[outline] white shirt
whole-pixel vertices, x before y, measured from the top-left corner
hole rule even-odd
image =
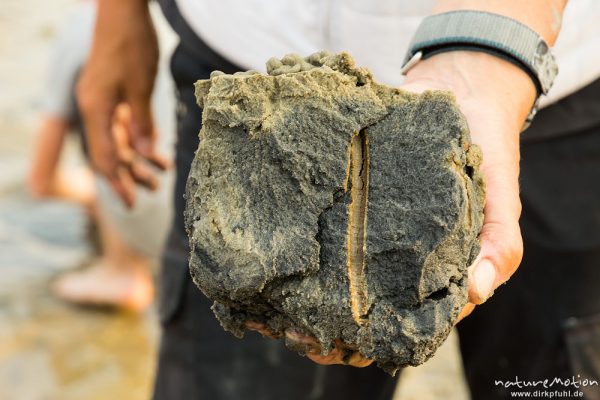
[[[355,58],[357,65],[369,67],[378,81],[395,86],[401,84],[403,78],[399,73],[406,50],[414,32],[423,18],[430,14],[435,0],[207,0],[176,0],[179,9],[190,26],[208,45],[232,62],[244,68],[265,71],[264,63],[271,57],[279,57],[291,53],[307,55],[320,50],[347,51]],[[563,27],[554,49],[560,72],[548,96],[542,100],[542,105],[550,104],[588,84],[600,76],[600,0],[570,0],[563,19]]]

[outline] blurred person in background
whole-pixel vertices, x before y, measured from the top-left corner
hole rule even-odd
[[[485,301],[516,271],[526,250],[523,268],[504,289],[459,326],[463,356],[469,385],[474,399],[507,398],[506,389],[494,385],[494,379],[550,379],[580,374],[598,379],[598,370],[585,369],[597,364],[599,349],[593,343],[600,329],[599,270],[600,248],[600,113],[598,109],[598,79],[600,75],[598,2],[573,0],[565,15],[563,32],[557,42],[566,0],[500,0],[374,1],[162,0],[164,12],[181,39],[171,64],[178,94],[177,171],[174,223],[163,262],[161,314],[163,333],[155,391],[155,399],[205,398],[210,399],[388,399],[391,379],[372,367],[361,369],[314,365],[285,349],[281,341],[266,341],[253,334],[239,340],[222,331],[210,310],[211,303],[193,284],[187,267],[188,246],[183,221],[183,192],[202,122],[195,102],[193,82],[208,78],[212,69],[230,73],[247,69],[265,70],[263,64],[269,57],[293,52],[306,55],[319,50],[350,51],[359,65],[369,67],[377,80],[411,91],[438,90],[452,91],[469,124],[473,141],[482,148],[487,189],[481,254],[469,269],[469,302],[463,316]],[[137,164],[158,159],[148,100],[152,92],[157,56],[156,40],[145,0],[101,0],[92,54],[77,90],[84,114],[95,168],[107,177],[113,188],[129,206],[135,205],[135,182],[148,186],[152,180]],[[403,81],[400,71],[409,41],[425,16],[458,10],[485,11],[523,23],[556,50],[561,72],[550,95],[543,100],[547,109],[520,138],[522,127],[540,91],[530,72],[500,56],[455,47],[414,64]],[[133,120],[128,130],[130,140],[122,144],[112,139],[108,125],[122,102],[131,106]],[[343,364],[340,350],[327,358],[308,354],[313,360],[327,364]],[[138,161],[121,160],[122,145],[139,156]],[[524,184],[519,198],[519,173]]]
[[[126,210],[108,188],[102,177],[97,177],[88,165],[74,166],[61,164],[61,156],[68,134],[72,132],[79,136],[82,152],[87,160],[89,155],[79,110],[75,98],[75,89],[78,76],[85,63],[91,47],[97,4],[93,1],[82,1],[77,6],[58,34],[48,76],[48,83],[43,95],[39,129],[34,146],[27,186],[31,196],[37,199],[54,198],[74,202],[84,207],[89,217],[90,239],[98,245],[99,257],[84,269],[65,273],[56,279],[52,288],[55,295],[67,301],[84,305],[110,306],[135,311],[145,310],[152,302],[154,295],[152,267],[162,248],[170,215],[168,174],[153,178],[152,188],[158,188],[159,178],[165,187],[158,193],[140,193],[140,207],[133,212]],[[125,129],[131,117],[131,112],[127,105],[122,105],[111,122],[110,130],[116,140],[127,140]]]

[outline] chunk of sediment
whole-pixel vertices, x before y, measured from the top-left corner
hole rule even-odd
[[[255,72],[227,75],[218,73],[196,84],[196,95],[203,112],[201,139],[188,181],[186,219],[191,248],[190,269],[195,283],[214,303],[213,309],[224,329],[242,337],[246,321],[263,323],[276,334],[291,329],[316,337],[325,355],[339,338],[389,372],[406,365],[417,365],[427,360],[445,339],[467,300],[467,268],[479,251],[478,235],[483,222],[483,183],[479,169],[481,158],[478,148],[471,144],[468,127],[451,94],[443,92],[410,93],[376,83],[367,69],[357,68],[349,54],[318,53],[304,59],[294,55],[268,61],[268,76]]]

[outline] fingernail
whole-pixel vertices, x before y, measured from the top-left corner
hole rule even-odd
[[[473,272],[473,277],[475,281],[475,286],[477,294],[480,300],[483,301],[487,300],[493,293],[493,288],[496,277],[496,272],[494,267],[490,260],[484,259],[478,263]]]

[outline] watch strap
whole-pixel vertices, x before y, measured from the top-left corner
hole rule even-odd
[[[441,52],[456,50],[471,50],[487,52],[493,54],[517,65],[530,75],[540,95],[547,94],[558,72],[556,62],[547,44],[540,35],[527,26],[513,19],[504,16],[486,12],[467,10],[460,10],[430,16],[425,18],[417,30],[409,47],[404,63],[403,71],[407,70],[421,58],[425,58]]]

